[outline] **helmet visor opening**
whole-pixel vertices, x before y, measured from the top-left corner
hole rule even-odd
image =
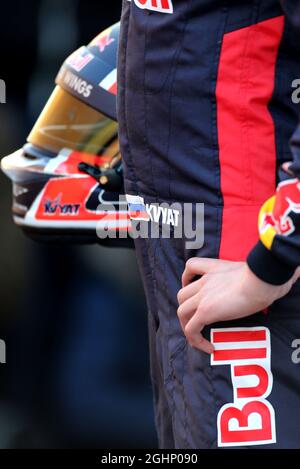
[[[105,153],[107,148],[116,145],[117,130],[118,126],[116,122],[99,112],[90,107],[64,90],[57,85],[28,137],[28,142],[36,146],[44,149],[57,155],[63,148],[67,148],[78,151],[98,155]]]

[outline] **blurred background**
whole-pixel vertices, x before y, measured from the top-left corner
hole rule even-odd
[[[11,220],[11,185],[4,175],[0,173],[0,218],[1,222],[0,239],[0,338],[6,341],[6,364],[0,364],[0,448],[156,448],[156,440],[153,420],[151,388],[148,367],[148,349],[145,301],[133,251],[121,249],[113,250],[97,246],[65,247],[40,245],[27,239]],[[5,80],[7,89],[7,104],[0,104],[0,158],[23,146],[30,130],[53,89],[54,79],[63,60],[79,46],[86,44],[104,28],[119,20],[122,0],[15,0],[1,3],[0,37],[1,79]]]

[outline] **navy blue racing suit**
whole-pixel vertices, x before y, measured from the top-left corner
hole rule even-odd
[[[281,284],[291,278],[300,261],[300,130],[295,132],[291,151],[289,143],[297,125],[299,112],[300,44],[297,19],[300,14],[299,1],[259,0],[232,1],[206,0],[123,0],[118,71],[118,111],[121,150],[124,162],[125,186],[132,212],[133,226],[157,224],[161,230],[159,236],[137,237],[135,245],[148,303],[151,368],[157,429],[161,448],[203,448],[236,447],[287,448],[300,447],[298,420],[300,416],[300,377],[296,342],[300,335],[300,287],[298,281],[287,296],[274,303],[268,310],[241,320],[214,324],[205,328],[204,335],[214,343],[215,351],[211,357],[189,346],[181,329],[177,315],[177,295],[186,261],[193,256],[245,261],[258,277],[272,284]],[[175,237],[176,225],[182,223],[185,211],[171,209],[189,205],[193,227],[203,234],[203,242],[198,246],[189,245],[186,233]],[[204,204],[204,217],[198,221],[197,215],[200,204]],[[170,228],[170,237],[162,236],[164,225]],[[281,164],[293,162],[284,172]],[[159,211],[159,206],[170,207]]]

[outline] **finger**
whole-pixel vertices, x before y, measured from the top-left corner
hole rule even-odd
[[[294,284],[300,277],[300,266],[296,268],[293,278]]]
[[[199,309],[192,317],[185,327],[185,334],[190,344],[194,347],[198,348],[198,349],[211,354],[214,350],[213,345],[206,339],[202,336],[202,331],[205,326],[203,320],[203,316],[199,314]]]
[[[183,288],[189,284],[194,281],[195,277],[200,275],[202,276],[209,272],[213,270],[223,271],[235,269],[239,268],[241,263],[240,262],[236,262],[218,259],[204,258],[191,258],[186,262],[186,266],[182,276],[182,282]]]
[[[178,303],[180,305],[199,292],[201,288],[203,282],[202,278],[200,279],[192,282],[184,288],[180,289],[177,295]]]
[[[225,262],[218,259],[200,258],[190,258],[186,263],[185,269],[182,276],[182,286],[184,287],[191,283],[196,275],[203,275],[208,272],[215,267],[220,263]]]
[[[282,169],[288,174],[293,176],[294,175],[293,171],[291,171],[290,167],[292,164],[291,160],[290,162],[286,162],[282,164]]]
[[[182,329],[184,332],[187,323],[188,323],[195,313],[198,307],[199,303],[199,297],[198,295],[194,295],[188,299],[178,307],[177,313]]]
[[[192,335],[188,332],[187,331],[186,335],[188,342],[192,347],[209,354],[211,354],[214,352],[214,348],[213,344],[206,339],[204,337],[202,333],[198,331],[199,332],[192,333]],[[203,324],[201,330],[205,327],[204,326]]]

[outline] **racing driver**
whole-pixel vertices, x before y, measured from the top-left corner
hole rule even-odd
[[[300,448],[300,375],[295,354],[300,331],[300,287],[298,283],[300,259],[300,127],[296,130],[299,112],[300,40],[300,0],[123,0],[118,77],[118,114],[127,199],[132,211],[133,226],[157,224],[161,230],[159,236],[136,236],[135,244],[148,302],[151,363],[157,429],[161,448]],[[177,222],[184,220],[184,206],[190,206],[197,230],[204,230],[204,243],[196,248],[189,246],[186,235],[174,236],[174,217],[169,216],[172,204],[183,208]],[[197,222],[197,204],[204,204],[203,224]],[[170,237],[162,236],[164,225],[169,225]]]

